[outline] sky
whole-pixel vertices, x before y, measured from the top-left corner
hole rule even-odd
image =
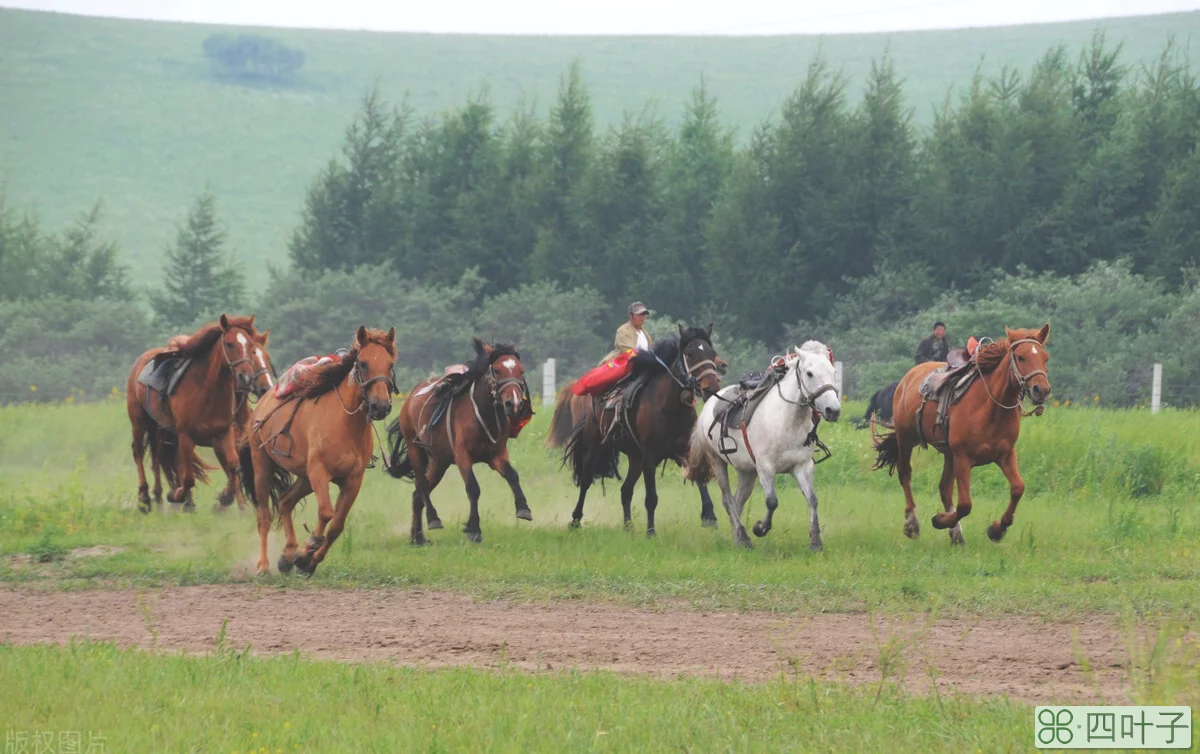
[[[800,0],[409,0],[402,2],[385,0],[0,0],[3,6],[101,16],[236,25],[477,34],[598,35],[635,34],[736,35],[785,34],[832,34],[1007,25],[1142,15],[1200,9],[1200,0],[841,0],[837,2],[807,2]]]

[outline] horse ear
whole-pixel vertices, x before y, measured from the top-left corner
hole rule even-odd
[[[389,330],[386,336],[389,343],[394,344],[395,340],[395,329],[393,325]]]
[[[230,327],[229,321],[227,315],[224,313],[222,313],[219,319],[219,323],[223,331],[228,331]]]
[[[1011,342],[1013,339],[1013,335],[1011,330],[1006,326],[1005,327],[1005,335],[1007,339]]]
[[[249,318],[249,320],[248,325],[252,327],[253,327],[256,315],[257,314],[252,314]]]
[[[707,328],[707,338],[711,343],[713,328],[713,322],[709,321]]]
[[[1050,332],[1050,323],[1045,323],[1039,332],[1037,338],[1043,345],[1047,342],[1048,336]]]
[[[270,328],[269,328],[258,335],[257,340],[259,344],[265,346],[269,338]]]
[[[684,328],[682,324],[683,323],[677,323],[679,334],[681,338],[681,340],[684,335]]]
[[[364,346],[367,342],[367,331],[364,325],[360,325],[356,333],[356,343],[360,346]]]
[[[486,353],[486,347],[483,341],[477,336],[472,336],[472,345],[474,350],[477,355],[480,355]]]

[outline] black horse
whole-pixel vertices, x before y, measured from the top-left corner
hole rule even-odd
[[[683,467],[687,458],[691,432],[697,420],[695,397],[712,395],[720,388],[720,376],[728,369],[711,344],[711,323],[708,328],[679,328],[680,335],[656,341],[651,351],[642,351],[633,357],[633,367],[620,402],[611,406],[588,396],[573,397],[567,389],[560,395],[552,425],[550,445],[564,448],[563,463],[570,464],[579,494],[571,526],[580,526],[586,493],[596,479],[620,477],[617,467],[619,453],[627,455],[629,462],[625,480],[620,488],[625,524],[630,525],[632,493],[639,477],[643,477],[646,489],[647,536],[655,535],[654,515],[657,502],[655,473],[662,462],[672,460]],[[715,524],[711,501],[706,488],[701,489],[707,515]]]
[[[855,426],[860,429],[868,427],[873,413],[877,420],[890,424],[892,420],[894,393],[900,382],[895,381],[874,393],[871,398],[863,419],[855,421]]]

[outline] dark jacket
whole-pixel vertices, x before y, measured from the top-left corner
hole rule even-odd
[[[921,341],[916,350],[915,359],[915,363],[919,364],[932,361],[937,362],[944,362],[949,351],[948,338],[944,338],[939,341],[932,334]]]

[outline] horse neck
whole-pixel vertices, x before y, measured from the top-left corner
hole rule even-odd
[[[347,414],[346,419],[352,422],[358,421],[365,424],[367,420],[367,414],[365,406],[366,398],[365,392],[358,388],[353,379],[355,373],[353,369],[335,387],[336,397],[340,402],[343,413]]]
[[[777,410],[780,414],[785,416],[791,414],[797,417],[801,425],[811,421],[813,406],[806,404],[799,405],[802,398],[795,370],[799,369],[799,362],[793,368],[789,368],[779,383],[771,389],[767,399],[774,395],[775,401],[781,405]]]
[[[1012,368],[1010,361],[1012,357],[1010,352],[1003,357],[1000,362],[990,373],[981,375],[991,396],[998,402],[1006,406],[1011,406],[1018,402],[1020,395],[1020,386],[1011,373]],[[1007,410],[995,405],[989,400],[993,410],[1007,413]]]
[[[213,346],[208,356],[207,362],[206,383],[213,391],[221,388],[222,392],[231,389],[233,377],[232,370],[223,354],[223,344],[219,339]]]

